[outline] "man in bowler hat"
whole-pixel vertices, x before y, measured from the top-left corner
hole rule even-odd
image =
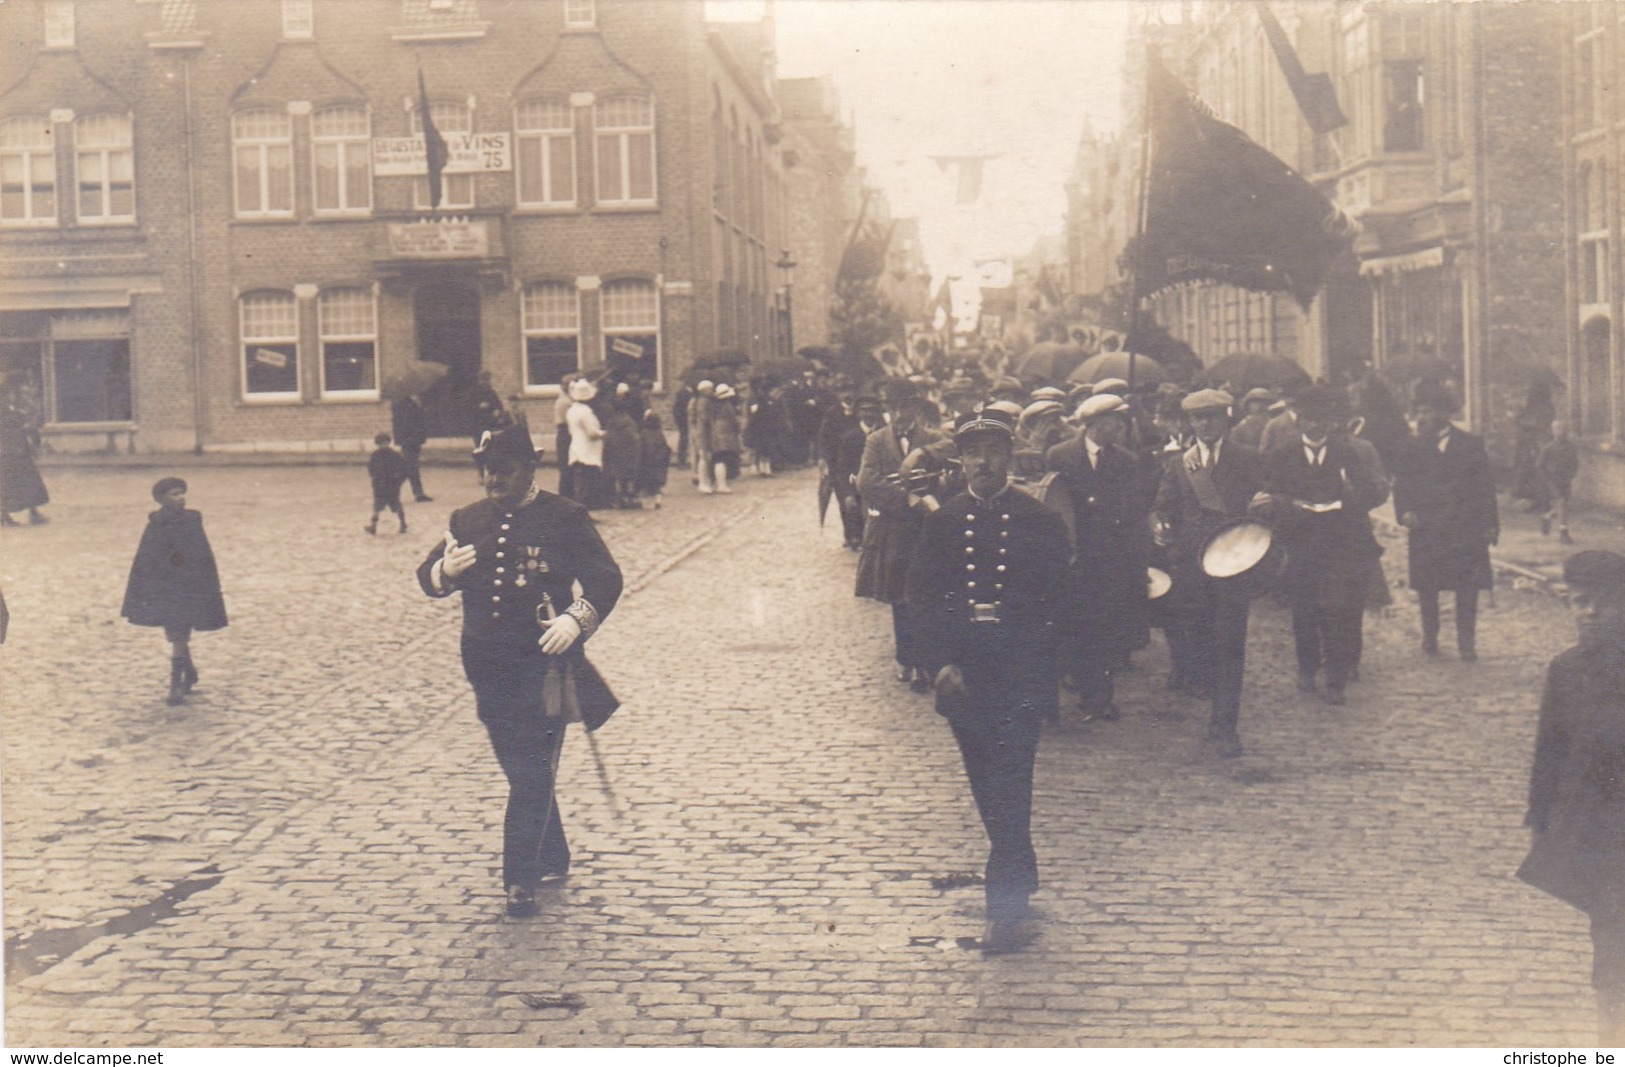
[[[1011,485],[1015,417],[982,404],[957,420],[955,435],[967,487],[926,518],[908,576],[908,599],[917,607],[927,668],[934,680],[937,711],[945,716],[958,744],[976,805],[991,844],[985,871],[987,923],[981,947],[990,954],[1019,948],[1030,895],[1038,888],[1037,862],[1030,834],[1033,770],[1042,721],[1055,711],[1058,677],[1056,626],[1070,551],[1066,527],[1058,514]]]
[[[538,459],[523,419],[508,428],[484,433],[476,450],[487,498],[453,513],[444,540],[436,544],[416,572],[423,591],[435,599],[462,592],[463,620],[461,651],[465,673],[474,690],[477,710],[510,787],[504,826],[503,874],[508,915],[520,917],[535,913],[535,892],[545,878],[565,876],[571,857],[554,795],[558,758],[567,720],[545,716],[543,688],[550,672],[569,667],[574,676],[580,719],[593,730],[616,709],[616,698],[583,655],[583,646],[614,607],[622,591],[622,574],[582,505],[539,489],[533,481]]]

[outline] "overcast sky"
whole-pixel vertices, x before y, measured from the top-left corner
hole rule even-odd
[[[1101,131],[1117,129],[1127,11],[1134,0],[778,0],[779,74],[785,77],[829,75],[838,87],[843,107],[856,126],[860,162],[869,167],[870,181],[884,190],[897,216],[919,215],[928,259],[935,274],[966,271],[972,259],[1025,252],[1040,234],[1060,231],[1065,206],[1062,190],[1085,119]],[[931,155],[997,154],[986,166],[983,195],[975,205],[956,207],[954,179],[930,161]],[[712,0],[712,17],[759,17],[763,0]]]

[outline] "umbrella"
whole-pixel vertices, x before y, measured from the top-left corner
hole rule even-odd
[[[833,476],[826,471],[822,473],[817,491],[819,526],[823,528],[829,504],[833,496],[834,490]]]
[[[1235,353],[1221,359],[1206,370],[1205,377],[1214,384],[1229,383],[1234,389],[1244,392],[1254,388],[1279,388],[1292,384],[1309,384],[1312,379],[1297,363],[1283,357],[1259,353]]]
[[[380,390],[383,399],[393,401],[420,394],[442,380],[449,371],[445,364],[427,361],[414,361],[403,365],[386,376]]]
[[[1109,378],[1130,379],[1130,353],[1118,351],[1101,353],[1082,362],[1071,374],[1067,381],[1075,383],[1093,383]],[[1156,385],[1166,380],[1167,376],[1161,365],[1151,357],[1136,353],[1133,357],[1133,384],[1137,386],[1145,384]]]
[[[815,369],[813,363],[802,356],[789,356],[771,357],[752,364],[752,377],[781,381],[797,378]]]
[[[705,360],[707,364],[719,366],[743,366],[752,362],[751,355],[739,349],[718,349],[709,354]]]
[[[1065,379],[1087,356],[1087,352],[1077,344],[1046,341],[1033,345],[1023,357],[1018,366],[1018,375],[1024,382],[1041,380],[1049,382],[1058,382]]]
[[[736,368],[729,366],[725,366],[707,362],[690,367],[682,375],[683,382],[688,386],[693,387],[703,380],[709,380],[715,383],[727,382],[733,385],[736,375]]]

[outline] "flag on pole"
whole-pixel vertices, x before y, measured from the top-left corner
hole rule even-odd
[[[420,66],[418,70],[419,92],[419,113],[424,141],[430,208],[436,211],[442,198],[442,176],[449,158],[449,150],[446,141],[434,124],[423,71]]]
[[[956,192],[956,205],[965,205],[975,202],[981,195],[983,183],[983,169],[986,162],[999,157],[995,155],[968,155],[964,156],[935,156],[930,158],[945,172],[951,167],[955,168],[957,185]]]
[[[931,311],[933,329],[946,330],[951,333],[954,325],[953,312],[953,302],[951,290],[951,278],[945,277],[934,298]],[[941,312],[940,320],[937,312]]]
[[[1306,72],[1293,46],[1266,0],[1259,0],[1255,7],[1263,29],[1301,112],[1310,128],[1317,134],[1325,134],[1342,127],[1349,121],[1340,108],[1329,74]]]
[[[1210,279],[1253,291],[1289,291],[1306,310],[1312,302],[1335,259],[1349,248],[1353,237],[1350,221],[1308,181],[1237,128],[1220,121],[1152,56],[1148,71],[1152,145],[1143,232],[1131,242],[1129,253],[1137,293],[1142,296],[1183,281]]]

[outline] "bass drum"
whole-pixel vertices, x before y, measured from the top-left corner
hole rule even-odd
[[[1203,573],[1217,583],[1254,597],[1269,593],[1282,573],[1285,563],[1285,554],[1268,526],[1250,519],[1242,519],[1224,525],[1212,533],[1203,545],[1200,558]]]
[[[1061,516],[1067,529],[1069,545],[1076,548],[1076,517],[1069,488],[1057,472],[1049,472],[1037,481],[1014,481],[1014,486],[1040,502]]]

